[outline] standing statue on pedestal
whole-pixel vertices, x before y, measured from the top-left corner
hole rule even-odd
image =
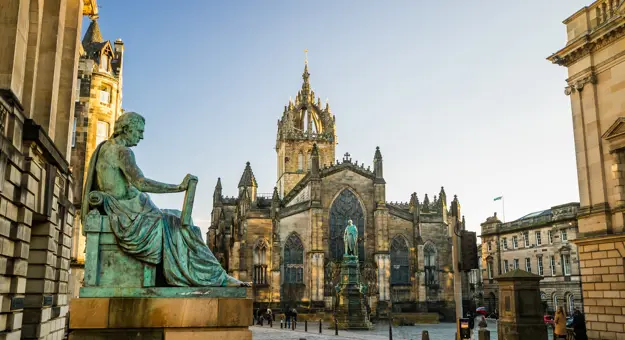
[[[223,286],[249,286],[249,283],[242,282],[228,275],[202,239],[199,228],[193,225],[190,215],[194,193],[185,204],[185,209],[189,209],[184,215],[178,210],[160,210],[151,200],[147,193],[173,193],[186,191],[197,182],[197,177],[188,174],[180,184],[165,184],[145,177],[135,161],[135,157],[131,147],[136,146],[143,138],[145,119],[136,112],[127,112],[120,116],[116,122],[112,138],[98,145],[91,158],[83,197],[81,219],[84,225],[91,206],[101,206],[108,217],[118,245],[126,254],[140,261],[154,265],[163,264],[163,274],[168,285],[182,287]]]
[[[351,219],[350,219],[346,228],[344,232],[344,255],[358,257],[358,232],[357,228],[353,223]]]

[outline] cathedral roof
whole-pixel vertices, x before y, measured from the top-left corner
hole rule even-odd
[[[237,187],[257,187],[257,183],[249,162],[247,162],[243,173],[239,183]]]

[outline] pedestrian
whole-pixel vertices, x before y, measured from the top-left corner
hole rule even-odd
[[[291,317],[292,313],[290,308],[287,308],[285,312],[286,324],[286,328],[289,329],[290,329],[291,321]]]
[[[555,338],[558,339],[566,339],[567,332],[566,329],[566,317],[563,311],[563,309],[560,305],[557,309],[554,322],[555,326],[554,330]]]
[[[574,310],[572,327],[574,331],[575,335],[575,340],[588,340],[588,337],[586,333],[585,318],[577,306]]]

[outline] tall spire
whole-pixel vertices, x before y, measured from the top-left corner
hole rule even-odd
[[[376,146],[376,150],[374,156],[374,162],[373,160],[374,165],[375,183],[381,184],[385,184],[385,181],[383,177],[383,164],[382,157],[379,146]]]
[[[222,187],[221,180],[219,177],[218,180],[214,190],[213,201],[213,205],[219,205],[223,202],[221,200],[222,198]]]
[[[251,168],[250,162],[247,162],[243,173],[239,183],[239,188],[244,187],[257,187],[257,183],[254,175]]]
[[[97,20],[93,19],[95,20],[92,20],[86,32],[84,38],[83,36],[82,44],[85,49],[89,45],[93,43],[99,43],[103,42],[103,38]]]
[[[308,48],[304,50],[306,56],[305,57],[305,66],[304,71],[302,75],[303,81],[304,81],[302,85],[302,94],[307,95],[310,91],[310,84],[309,80],[310,74],[308,70],[308,57],[307,59]]]

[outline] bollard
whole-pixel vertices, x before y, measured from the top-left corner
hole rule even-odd
[[[319,319],[319,334],[322,334],[322,321],[323,320]]]
[[[490,340],[490,332],[488,329],[484,328],[480,328],[478,331],[478,340]]]
[[[305,327],[304,331],[307,332],[307,327],[308,329],[307,324],[307,320],[305,320],[304,323],[304,327]]]
[[[338,335],[338,323],[336,319],[334,320],[335,326],[335,335]]]
[[[281,317],[280,322],[280,327],[282,330],[283,326],[283,320]]]
[[[392,319],[393,318],[389,317],[389,340],[392,340],[393,339],[392,330]]]
[[[273,318],[270,317],[269,322],[270,328],[274,327],[273,326]]]
[[[422,333],[422,340],[430,340],[428,331],[427,330],[423,330]]]

